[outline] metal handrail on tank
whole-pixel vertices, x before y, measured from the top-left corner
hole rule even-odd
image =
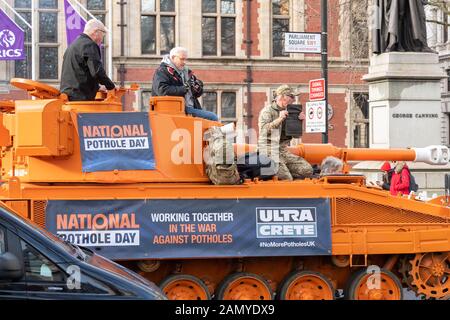
[[[49,85],[39,82],[28,79],[18,78],[13,78],[10,82],[13,86],[26,91],[31,95],[39,99],[61,99],[71,104],[71,102],[68,102],[68,97],[57,89]],[[106,103],[120,103],[121,98],[127,93],[131,91],[135,91],[139,90],[139,84],[133,83],[128,89],[123,87],[114,89],[107,92],[98,91],[95,101],[100,101]]]

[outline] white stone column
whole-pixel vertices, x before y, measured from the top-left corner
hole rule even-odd
[[[437,39],[438,25],[437,23],[429,23],[430,27],[429,30],[431,34],[428,34],[428,43],[430,47],[436,47],[437,43]],[[433,9],[430,9],[431,20],[433,21],[437,21],[437,9],[435,8],[431,8]]]

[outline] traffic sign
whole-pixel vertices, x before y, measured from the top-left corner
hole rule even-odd
[[[318,101],[325,100],[325,79],[321,78],[322,79],[315,79],[310,81],[309,84],[309,96],[310,96],[309,100],[312,101]]]
[[[326,116],[325,118],[326,110],[326,101],[317,101],[313,102],[307,102],[306,105],[306,133],[322,133],[326,132]]]
[[[319,33],[313,33],[292,32],[285,33],[285,53],[305,53],[318,54],[322,53],[321,43],[322,35]]]

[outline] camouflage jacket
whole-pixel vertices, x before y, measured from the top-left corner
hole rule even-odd
[[[273,159],[277,163],[280,152],[280,148],[283,148],[289,146],[291,138],[286,136],[284,132],[283,124],[284,122],[278,123],[280,122],[276,121],[279,117],[281,111],[274,101],[272,104],[262,109],[259,115],[258,126],[259,124],[258,151],[262,154],[267,155]]]

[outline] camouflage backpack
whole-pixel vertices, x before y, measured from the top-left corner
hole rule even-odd
[[[232,185],[239,184],[241,181],[234,158],[234,152],[233,143],[227,140],[226,136],[222,132],[219,127],[210,127],[205,133],[204,137],[208,144],[204,152],[205,152],[206,172],[210,180],[216,185]]]

